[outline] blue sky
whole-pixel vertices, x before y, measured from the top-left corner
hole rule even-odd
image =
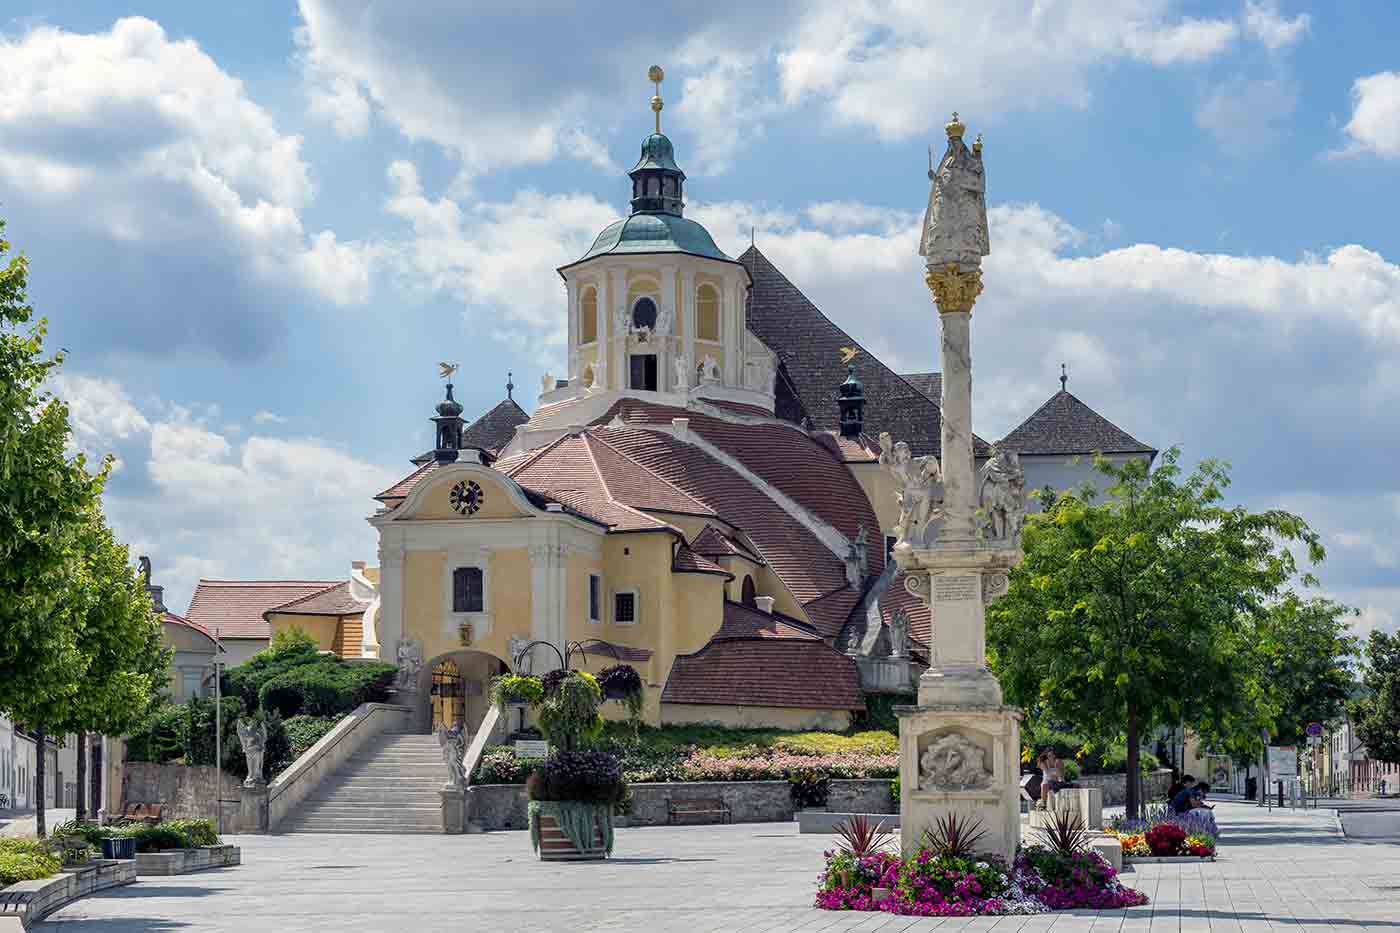
[[[107,504],[120,533],[152,558],[178,609],[199,577],[339,577],[353,558],[373,558],[369,499],[427,446],[438,359],[460,360],[459,397],[472,413],[501,399],[508,370],[527,410],[544,371],[561,372],[565,296],[553,268],[576,257],[626,203],[625,171],[650,125],[648,64],[666,67],[664,125],[688,174],[689,211],[734,255],[749,237],[832,317],[900,371],[936,369],[935,323],[914,250],[927,189],[926,152],[954,108],[986,141],[993,248],[975,321],[977,431],[999,438],[1051,394],[1063,359],[1075,394],[1144,441],[1233,462],[1239,502],[1298,509],[1324,533],[1331,556],[1321,575],[1326,591],[1362,609],[1360,628],[1400,623],[1400,430],[1400,227],[1400,6],[1385,1],[1308,6],[1293,0],[1206,3],[1145,0],[618,4],[413,2],[83,3],[8,4],[0,28],[0,217],[32,262],[32,300],[71,355],[56,387],[72,404],[82,446],[121,458]]]

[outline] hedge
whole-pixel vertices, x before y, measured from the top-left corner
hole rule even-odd
[[[16,837],[0,838],[0,888],[21,881],[46,879],[55,875],[62,866],[62,859],[51,851],[45,844],[36,840]]]

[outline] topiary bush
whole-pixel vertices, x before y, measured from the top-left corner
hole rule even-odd
[[[327,655],[317,655],[308,662],[297,665],[263,681],[258,692],[258,704],[262,709],[275,710],[285,717],[300,715],[319,716],[344,716],[365,702],[382,702],[388,699],[389,691],[396,669],[393,665],[375,662],[349,662]]]

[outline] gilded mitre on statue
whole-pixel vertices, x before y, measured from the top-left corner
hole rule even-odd
[[[949,146],[936,168],[932,164],[931,151],[929,175],[932,185],[926,214],[923,223],[919,253],[924,256],[930,270],[955,264],[964,270],[980,266],[981,258],[990,252],[985,196],[986,189],[980,137],[971,150],[962,141],[965,128],[954,112],[952,121],[946,125]]]

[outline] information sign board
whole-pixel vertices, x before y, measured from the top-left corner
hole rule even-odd
[[[516,756],[525,759],[543,759],[547,757],[549,748],[547,740],[515,740],[514,747]]]
[[[1297,755],[1298,751],[1296,746],[1290,745],[1286,746],[1272,746],[1268,748],[1268,761],[1270,780],[1298,776]]]

